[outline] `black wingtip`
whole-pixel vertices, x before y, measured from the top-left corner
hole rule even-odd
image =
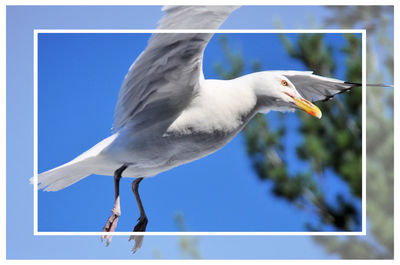
[[[322,100],[323,102],[331,100],[333,97],[339,94],[346,93],[344,92],[348,92],[352,89],[350,88],[346,89],[345,89],[335,94],[328,96],[326,96],[326,98]]]
[[[371,87],[393,87],[393,85],[377,84],[366,84],[366,86]],[[346,81],[343,83],[348,84],[354,86],[362,86],[362,84],[360,83],[350,82]]]
[[[362,86],[362,84],[360,83],[351,82],[345,81],[344,84],[346,84],[356,86]]]

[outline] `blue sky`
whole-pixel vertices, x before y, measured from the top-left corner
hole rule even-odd
[[[95,237],[32,237],[32,187],[27,181],[32,174],[32,56],[32,28],[153,28],[161,14],[158,7],[125,8],[121,7],[100,8],[9,7],[7,17],[8,32],[15,33],[7,35],[7,71],[8,88],[7,101],[8,129],[7,230],[7,258],[131,258],[129,251],[130,245],[125,237],[115,237],[109,249],[97,243]],[[129,66],[146,45],[149,34],[46,34],[39,38],[39,172],[50,169],[72,159],[102,139],[110,135],[113,113],[120,85]],[[245,153],[243,138],[239,135],[223,149],[203,159],[174,169],[142,182],[140,191],[149,219],[148,231],[177,231],[173,216],[179,212],[183,212],[188,229],[192,231],[304,231],[304,222],[313,217],[275,198],[269,193],[268,185],[259,181],[253,171]],[[101,176],[91,176],[60,192],[39,192],[39,231],[99,231],[105,223],[113,204],[113,177]],[[207,258],[333,258],[326,254],[307,237],[201,237],[200,249]],[[229,39],[233,47],[240,50],[247,59],[261,61],[264,70],[275,69],[288,69],[305,70],[300,64],[289,59],[285,53],[276,35],[254,34],[250,36],[242,34],[230,34]],[[295,8],[270,8],[244,7],[235,12],[222,27],[229,28],[257,28],[272,24],[274,15],[281,11],[288,15],[302,12]],[[121,184],[122,215],[118,225],[118,231],[131,231],[139,214],[130,187],[131,179],[122,179]],[[177,243],[178,237],[146,237],[143,248],[136,254],[136,258],[151,258],[153,249],[157,249],[168,258],[179,258]],[[204,61],[206,78],[218,78],[212,66],[217,61],[222,59],[217,35],[207,47]],[[326,14],[322,7],[302,7],[306,14]],[[330,35],[327,40],[333,45],[340,46],[343,42],[341,35]],[[305,17],[297,16],[289,27],[294,27],[306,21]],[[24,242],[28,248],[25,252],[20,252],[17,242]],[[265,246],[274,246],[274,251],[265,251]],[[127,23],[132,14],[136,19]],[[63,246],[68,246],[69,251],[62,251]],[[288,245],[294,251],[287,253]],[[243,245],[252,246],[243,250]],[[80,19],[84,13],[86,19]]]
[[[46,171],[70,160],[108,136],[120,85],[130,65],[145,47],[150,34],[50,34],[44,33],[39,35],[39,140],[39,172]],[[218,152],[205,158],[169,171],[142,182],[140,192],[150,220],[147,231],[177,231],[173,216],[179,212],[184,214],[189,231],[306,231],[304,227],[305,221],[313,221],[314,216],[277,199],[269,193],[268,186],[258,180],[252,169],[245,152],[244,138],[239,135],[234,141]],[[113,177],[91,176],[59,192],[39,192],[39,231],[100,231],[113,205]],[[264,65],[263,70],[282,69],[304,70],[302,65],[289,58],[284,49],[277,34],[227,34],[228,38],[235,50],[240,50],[247,61],[258,60]],[[136,204],[131,192],[131,179],[122,179],[121,186],[122,214],[117,231],[131,231],[138,215]],[[204,63],[205,78],[218,78],[214,68],[215,62],[224,60],[219,42],[220,35],[216,34],[206,49]],[[339,50],[343,42],[342,34],[327,35],[327,41]],[[293,131],[290,138],[290,143],[299,143],[299,136]],[[294,169],[299,167],[298,161],[291,159],[288,166]],[[295,113],[287,114],[289,123],[295,122]],[[296,39],[298,34],[289,34],[290,39]]]

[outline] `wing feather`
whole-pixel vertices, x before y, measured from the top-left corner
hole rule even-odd
[[[362,84],[347,82],[340,80],[332,78],[324,77],[312,74],[312,72],[290,71],[286,71],[283,75],[287,77],[302,97],[312,102],[319,101],[329,100],[334,96],[341,93],[348,91],[352,88],[356,86],[360,86]]]
[[[123,82],[119,95],[114,115],[113,131],[118,130],[129,121],[133,121],[137,124],[145,125],[150,122],[163,121],[167,124],[175,119],[190,101],[199,85],[200,80],[204,79],[202,69],[202,60],[204,50],[213,33],[155,33],[151,37],[146,48],[131,66]],[[158,29],[217,29],[236,7],[230,6],[168,6],[163,8],[166,13],[158,25]]]

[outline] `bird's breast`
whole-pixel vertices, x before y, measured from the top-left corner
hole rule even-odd
[[[243,124],[247,122],[254,110],[255,103],[255,99],[248,91],[231,88],[225,89],[212,89],[204,87],[199,93],[181,113],[170,125],[166,130],[165,135],[190,135],[194,134],[213,135],[217,134],[228,135],[237,132]]]
[[[142,176],[154,175],[167,169],[196,160],[214,152],[221,148],[231,140],[245,125],[255,113],[255,105],[256,101],[253,94],[246,90],[235,87],[217,88],[213,85],[209,88],[203,87],[190,103],[167,128],[155,124],[145,130],[137,130],[133,127],[125,127],[109,149],[109,154],[120,161],[131,163],[131,170]],[[206,84],[220,84],[220,82],[212,82]]]

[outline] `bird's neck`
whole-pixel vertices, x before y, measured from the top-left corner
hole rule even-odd
[[[170,127],[169,131],[205,133],[212,133],[218,131],[232,133],[236,133],[252,118],[255,113],[255,109],[257,101],[254,92],[249,88],[244,86],[240,79],[235,79],[226,81],[220,80],[206,80],[202,81],[198,94],[194,97],[190,104],[174,122]]]
[[[201,92],[202,96],[208,100],[213,100],[217,104],[223,109],[228,112],[235,115],[244,116],[251,112],[256,108],[257,102],[257,98],[252,88],[248,86],[247,82],[244,77],[234,79],[230,80],[207,80],[206,79]]]
[[[280,110],[276,109],[276,101],[273,96],[272,97],[268,91],[268,79],[265,78],[265,76],[270,74],[270,71],[264,71],[262,72],[256,72],[242,76],[236,79],[232,80],[236,82],[238,86],[245,89],[247,92],[252,94],[255,101],[253,108],[254,113],[260,112],[265,114],[272,110]]]
[[[257,111],[257,98],[253,89],[245,84],[243,77],[230,80],[205,80],[199,95],[202,99],[201,100],[205,102],[209,102],[209,106],[213,116],[215,116],[220,124],[224,124],[229,128],[228,124],[232,124],[232,129],[236,130],[244,126],[254,115]],[[215,108],[214,111],[211,109]]]

